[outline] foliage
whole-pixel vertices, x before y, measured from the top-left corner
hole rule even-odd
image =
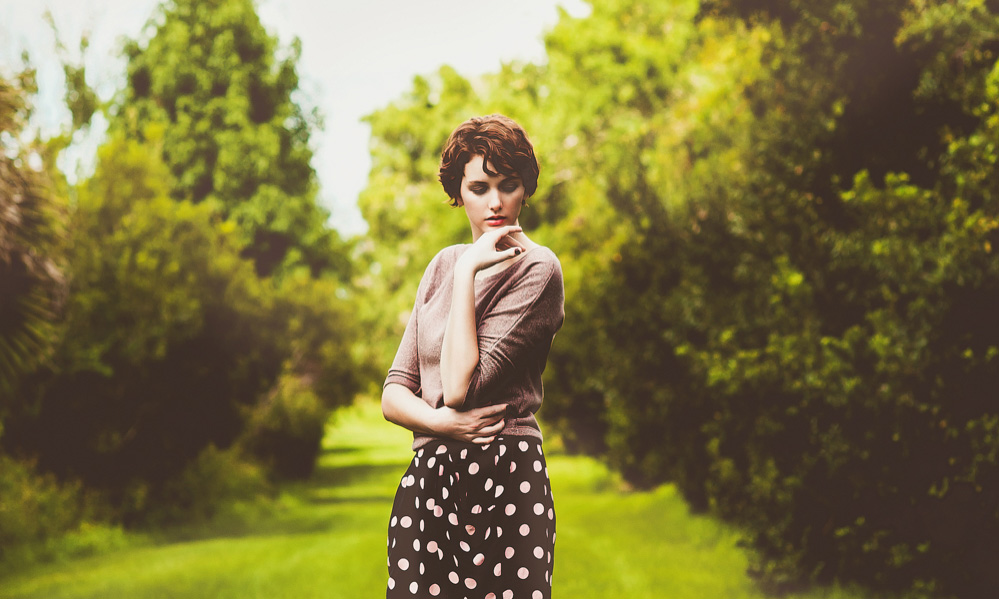
[[[999,479],[989,391],[997,383],[996,314],[999,286],[992,248],[996,241],[994,130],[997,19],[982,3],[791,3],[713,2],[666,20],[643,2],[598,2],[589,20],[564,20],[548,37],[552,78],[575,63],[595,69],[629,95],[581,117],[577,130],[557,132],[559,139],[576,135],[596,158],[587,174],[634,233],[603,270],[590,270],[591,288],[573,300],[592,306],[590,323],[567,323],[567,335],[591,340],[590,356],[575,361],[575,346],[555,346],[556,381],[555,410],[603,426],[609,458],[636,484],[675,480],[690,500],[745,525],[759,553],[754,569],[766,583],[782,589],[803,580],[851,579],[886,588],[971,596],[996,585],[986,556],[995,556]],[[675,75],[650,63],[644,43],[655,45],[678,64]],[[546,106],[560,106],[573,81],[566,75]],[[606,21],[624,23],[630,35],[607,27]],[[669,93],[641,93],[656,84]]]
[[[129,85],[113,103],[102,104],[89,86],[82,66],[64,65],[72,120],[70,129],[47,143],[52,154],[72,143],[72,132],[87,126],[96,109],[110,110],[110,137],[98,151],[96,173],[67,192],[72,199],[64,258],[70,283],[63,312],[46,312],[40,319],[52,348],[45,361],[17,380],[11,398],[2,407],[7,417],[3,451],[35,459],[39,469],[65,480],[77,480],[104,499],[112,522],[149,525],[210,518],[221,505],[242,494],[253,500],[266,477],[236,441],[245,436],[253,413],[264,414],[271,398],[286,395],[289,379],[298,385],[281,409],[288,422],[314,422],[353,397],[359,383],[351,347],[358,330],[352,324],[346,247],[326,224],[327,213],[318,206],[308,137],[319,120],[305,115],[291,96],[297,88],[297,45],[284,55],[260,24],[251,1],[229,0],[208,3],[179,0],[161,6],[151,39],[127,43]],[[300,452],[300,437],[270,437],[267,458],[296,452],[295,473],[310,472],[318,452]],[[39,241],[33,255],[41,265],[47,247]],[[24,110],[12,103],[11,123],[18,123]],[[30,222],[43,242],[48,231]]]
[[[12,393],[18,378],[38,364],[49,352],[52,333],[50,323],[57,311],[65,286],[64,274],[58,264],[65,207],[55,193],[44,169],[43,148],[21,138],[31,112],[30,96],[36,89],[34,71],[26,66],[24,71],[13,77],[0,76],[0,291],[0,398]],[[4,405],[0,404],[0,419]]]
[[[330,411],[320,402],[308,383],[297,377],[286,375],[281,377],[269,396],[257,406],[251,417],[243,443],[249,452],[263,463],[268,465],[270,471],[280,477],[288,479],[305,479],[312,474],[316,464]]]
[[[38,475],[32,465],[0,454],[0,536],[0,560],[10,560],[12,552],[22,550],[27,546],[38,546],[46,539],[64,534],[75,528],[82,520],[80,489],[78,484],[60,484],[50,475]]]
[[[236,446],[222,451],[213,445],[209,445],[174,478],[168,481],[159,491],[159,497],[153,498],[151,509],[143,515],[146,524],[154,524],[158,526],[184,524],[202,524],[217,516],[221,510],[239,502],[251,502],[255,499],[269,496],[272,492],[263,469],[259,466],[246,460]]]
[[[39,467],[63,476],[78,477],[89,486],[108,490],[125,512],[142,508],[150,488],[174,477],[209,444],[228,446],[242,427],[241,406],[252,404],[272,383],[282,362],[281,323],[266,310],[274,302],[266,287],[257,280],[251,265],[239,257],[230,226],[213,224],[208,207],[175,202],[166,196],[171,180],[152,149],[118,137],[101,148],[97,172],[79,191],[78,204],[72,218],[68,257],[73,277],[57,348],[51,362],[25,381],[12,412],[7,448],[38,456]]]
[[[165,0],[152,24],[156,31],[147,42],[132,40],[127,44],[128,84],[112,126],[135,139],[143,139],[145,127],[152,122],[163,124],[162,155],[175,181],[170,194],[174,199],[209,203],[217,213],[237,224],[244,245],[243,254],[253,259],[260,274],[280,273],[303,265],[316,274],[328,271],[344,276],[348,267],[342,243],[334,231],[326,227],[328,213],[316,204],[316,177],[311,165],[310,132],[320,123],[317,114],[307,115],[293,98],[299,83],[296,67],[301,45],[296,41],[291,48],[280,49],[260,22],[251,0]]]

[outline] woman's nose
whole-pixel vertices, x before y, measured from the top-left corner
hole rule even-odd
[[[500,195],[498,190],[494,189],[489,191],[487,206],[492,210],[499,210],[502,208],[502,204],[500,200]]]

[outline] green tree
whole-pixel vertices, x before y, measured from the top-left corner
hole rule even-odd
[[[175,180],[170,195],[177,200],[208,203],[219,215],[236,223],[244,242],[244,254],[252,258],[262,276],[306,265],[314,275],[327,270],[346,277],[346,251],[335,232],[326,226],[328,213],[316,203],[317,181],[311,165],[310,132],[320,124],[317,113],[306,114],[293,98],[299,83],[296,67],[301,45],[296,40],[290,48],[278,48],[276,39],[267,33],[256,14],[252,0],[169,0],[163,3],[155,20],[155,34],[146,42],[128,42],[128,83],[111,128],[141,140],[147,123],[167,124],[162,141],[163,158]]]

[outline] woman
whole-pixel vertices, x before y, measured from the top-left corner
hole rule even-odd
[[[523,129],[508,117],[493,115],[467,120],[452,133],[443,152],[439,178],[453,205],[465,208],[473,242],[444,248],[430,261],[419,286],[414,308],[383,389],[382,406],[385,418],[414,432],[414,458],[397,491],[388,533],[388,597],[430,597],[494,599],[550,598],[555,536],[555,517],[540,431],[534,415],[542,401],[541,377],[552,341],[564,318],[562,273],[557,257],[548,249],[531,241],[519,227],[519,212],[536,189],[539,170],[533,148]]]

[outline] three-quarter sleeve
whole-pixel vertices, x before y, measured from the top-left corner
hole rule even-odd
[[[383,385],[383,387],[391,383],[396,383],[404,386],[411,390],[414,394],[419,395],[421,386],[421,382],[419,370],[418,327],[419,300],[417,301],[411,313],[401,342]]]
[[[483,315],[477,325],[479,361],[471,376],[465,397],[467,403],[477,404],[480,397],[486,397],[515,371],[526,363],[533,361],[539,362],[542,370],[554,336],[564,321],[564,292],[562,276],[557,260],[533,262],[507,292]]]
[[[383,387],[391,383],[396,383],[404,386],[411,390],[416,396],[421,394],[422,384],[420,370],[419,332],[419,324],[421,307],[425,301],[429,280],[433,277],[440,254],[437,255],[427,267],[419,284],[414,305],[396,355],[386,377]]]

